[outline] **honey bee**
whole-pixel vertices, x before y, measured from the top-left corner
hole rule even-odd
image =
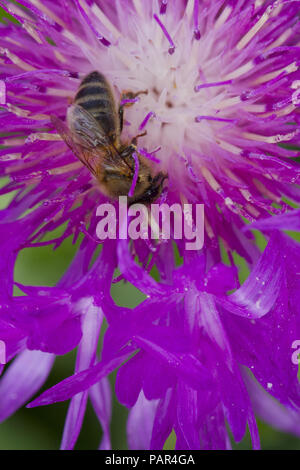
[[[133,104],[125,101],[134,99],[137,95],[148,92],[144,91],[136,93],[128,92],[122,94],[120,105],[117,111],[112,90],[107,80],[101,73],[95,71],[90,73],[82,80],[72,105],[67,112],[67,126],[59,119],[53,116],[52,122],[64,140],[76,156],[90,171],[96,178],[103,193],[113,199],[123,196],[127,196],[131,188],[135,172],[135,160],[132,153],[136,152],[139,162],[139,170],[133,196],[128,198],[129,204],[137,202],[148,204],[154,201],[161,194],[163,182],[166,177],[162,172],[154,175],[148,160],[137,152],[137,139],[146,133],[138,135],[128,143],[123,143],[120,137],[123,129],[123,117],[124,107]]]

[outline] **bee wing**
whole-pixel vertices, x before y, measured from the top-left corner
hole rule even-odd
[[[109,138],[95,118],[88,112],[84,108],[79,105],[74,104],[68,109],[67,116],[67,120],[70,130],[76,137],[76,138],[80,144],[89,148],[100,146],[109,146],[110,144]]]
[[[90,157],[92,157],[92,150],[79,144],[74,141],[72,134],[68,128],[62,120],[55,116],[51,114],[50,118],[53,125],[57,131],[71,150],[78,159],[88,168],[90,172],[96,176],[96,168],[93,164],[94,159]]]

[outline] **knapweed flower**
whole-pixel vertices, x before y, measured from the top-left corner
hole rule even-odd
[[[104,0],[21,0],[16,3],[5,2],[2,6],[17,21],[1,24],[0,52],[1,130],[0,171],[5,180],[0,194],[12,193],[8,207],[1,212],[1,293],[0,339],[5,342],[8,360],[15,358],[0,380],[0,419],[4,419],[33,396],[46,379],[56,355],[64,354],[78,346],[75,374],[45,392],[28,406],[44,405],[71,398],[62,443],[64,450],[75,447],[89,397],[103,428],[102,449],[110,448],[110,387],[106,377],[117,367],[116,394],[120,402],[130,409],[127,428],[129,446],[133,449],[161,449],[172,430],[176,435],[176,449],[230,449],[229,429],[237,442],[243,438],[248,424],[254,448],[260,448],[255,413],[277,428],[300,435],[300,399],[297,366],[291,359],[293,342],[300,338],[299,287],[300,247],[281,230],[299,229],[299,211],[291,207],[299,202],[300,167],[297,162],[299,140],[300,73],[299,1],[210,0],[117,0],[111,3]],[[205,204],[205,242],[202,250],[187,251],[183,239],[153,241],[104,240],[100,255],[96,235],[96,208],[108,198],[101,192],[97,180],[68,147],[53,124],[64,120],[83,77],[96,69],[106,77],[114,90],[116,103],[124,90],[136,93],[147,89],[125,108],[123,138],[129,140],[146,130],[147,134],[139,139],[137,152],[148,161],[154,174],[167,174],[158,203]],[[82,232],[84,236],[74,260],[56,287],[17,285],[23,295],[13,296],[15,260],[23,248],[52,244],[55,249],[71,236],[74,243]],[[110,295],[111,283],[131,281],[147,298],[133,310],[115,305]],[[244,284],[239,285],[236,253],[246,261],[250,273]],[[261,254],[250,228],[262,229],[269,242]],[[101,353],[97,355],[98,340],[104,316],[108,324]],[[156,266],[156,279],[148,273]],[[114,278],[117,267],[122,274]]]

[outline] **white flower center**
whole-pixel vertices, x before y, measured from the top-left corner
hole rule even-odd
[[[186,159],[187,153],[191,159],[193,152],[206,153],[207,146],[216,139],[216,134],[219,130],[232,125],[232,120],[222,108],[231,80],[225,80],[217,85],[225,75],[223,62],[223,73],[217,56],[223,52],[224,41],[220,40],[217,46],[213,45],[212,35],[208,34],[199,41],[194,39],[191,20],[186,13],[180,21],[173,17],[170,10],[169,15],[147,17],[133,16],[128,20],[127,31],[119,37],[117,44],[111,46],[104,51],[106,57],[104,61],[102,55],[93,59],[93,67],[104,73],[120,93],[124,90],[137,91],[148,90],[148,95],[140,95],[139,101],[125,111],[125,121],[131,126],[124,126],[124,136],[128,135],[133,136],[139,133],[139,128],[147,130],[147,136],[140,140],[139,144],[151,151],[158,146],[162,146],[158,156],[161,160],[161,166],[167,170],[174,164],[174,158]],[[174,41],[175,51],[171,42]]]

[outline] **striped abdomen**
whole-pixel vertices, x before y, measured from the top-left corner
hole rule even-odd
[[[105,134],[111,137],[112,141],[114,141],[119,130],[119,123],[117,113],[116,111],[114,98],[109,84],[103,75],[96,71],[94,71],[87,75],[82,81],[75,97],[75,103],[81,106],[95,118],[105,132]]]

